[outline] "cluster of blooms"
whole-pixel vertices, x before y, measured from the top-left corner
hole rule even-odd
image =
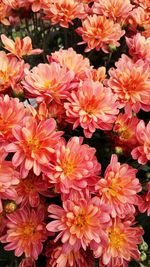
[[[93,66],[88,58],[77,52],[71,47],[67,49],[62,48],[46,56],[47,62],[42,62],[33,67],[28,63],[27,56],[43,54],[43,49],[33,49],[31,37],[27,36],[23,38],[18,37],[14,40],[8,38],[5,34],[1,34],[1,41],[5,51],[0,51],[0,201],[0,242],[4,243],[4,250],[13,250],[16,257],[24,256],[18,267],[35,267],[41,253],[45,255],[47,262],[46,267],[93,267],[96,259],[100,266],[113,267],[127,267],[131,260],[140,261],[140,253],[138,246],[143,240],[144,231],[134,220],[138,212],[150,214],[150,181],[143,194],[141,183],[137,175],[138,170],[130,165],[121,161],[116,154],[112,154],[106,168],[98,161],[97,150],[91,146],[89,140],[98,133],[106,134],[110,141],[121,148],[125,156],[130,155],[135,162],[144,165],[150,160],[150,122],[144,122],[138,115],[141,110],[145,113],[150,111],[150,6],[149,1],[135,0],[97,0],[93,1],[65,0],[0,0],[0,22],[5,25],[15,25],[22,19],[18,9],[25,13],[34,12],[41,21],[62,27],[69,28],[72,24],[76,33],[82,37],[79,45],[86,44],[85,52],[95,49],[106,56],[119,47],[125,46],[122,53],[112,67],[99,65],[99,69]],[[32,99],[36,102],[35,106],[31,105]],[[71,133],[68,139],[67,132]]]

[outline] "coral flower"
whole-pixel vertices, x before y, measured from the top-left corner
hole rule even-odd
[[[36,210],[32,209],[31,210],[25,207],[22,209],[20,209],[13,213],[7,215],[8,221],[7,225],[8,231],[7,229],[6,235],[2,236],[0,240],[1,240],[2,243],[9,243],[4,247],[6,251],[15,250],[15,256],[19,257],[24,253],[26,257],[30,257],[36,260],[37,260],[39,255],[42,251],[43,247],[43,243],[47,238],[47,234],[44,222],[43,223],[44,218],[44,214],[43,209],[40,208]]]
[[[3,3],[8,6],[12,8],[13,9],[18,9],[25,6],[26,4],[24,0],[2,0]]]
[[[150,37],[148,38],[146,38],[139,33],[138,33],[131,38],[127,38],[126,36],[126,42],[129,48],[129,52],[131,56],[132,56],[135,61],[139,59],[143,59],[143,60],[148,62],[150,65]]]
[[[87,43],[87,47],[85,51],[87,52],[95,48],[98,52],[101,48],[105,53],[109,53],[109,45],[117,46],[118,47],[120,45],[118,41],[124,34],[125,33],[121,28],[119,24],[113,22],[113,20],[108,19],[104,16],[98,16],[95,14],[92,16],[88,16],[82,23],[82,27],[80,27],[76,30],[78,34],[82,36],[83,42],[79,43],[82,44]]]
[[[25,117],[23,127],[19,125],[14,127],[12,131],[15,138],[15,141],[7,146],[6,149],[9,152],[15,152],[15,153],[12,159],[12,162],[15,167],[21,166],[21,176],[26,177],[31,169],[33,168],[34,173],[38,176],[41,172],[42,166],[47,165],[51,159],[54,152],[55,147],[59,139],[63,132],[56,132],[56,124],[54,119],[47,119],[49,120],[39,122],[39,125],[33,117]]]
[[[119,101],[122,107],[125,107],[125,112],[130,116],[131,116],[132,110],[137,113],[141,108],[145,111],[150,111],[150,79],[149,72],[150,74],[150,69],[149,65],[142,60],[138,60],[138,61],[134,63],[129,57],[124,54],[122,56],[116,64],[117,69],[113,68],[109,71],[110,78],[108,81],[108,86],[117,94],[118,98]]]
[[[2,199],[16,199],[17,195],[17,194],[14,187],[16,185],[19,183],[19,174],[13,167],[12,163],[8,161],[4,160],[7,155],[7,153],[2,149],[4,148],[0,148],[0,213],[1,213],[3,209],[2,204]]]
[[[23,259],[22,259],[18,267],[36,267],[36,264],[34,259],[30,258],[25,258]]]
[[[0,4],[0,22],[3,24],[9,26],[7,25],[11,25],[10,24],[8,17],[10,12],[10,8],[5,4],[1,1]]]
[[[43,195],[48,195],[48,184],[44,179],[43,181],[42,175],[38,176],[37,176],[31,171],[28,176],[24,179],[21,179],[19,184],[15,187],[16,190],[22,206],[26,205],[30,205],[32,207],[38,207],[40,203],[40,194]]]
[[[0,143],[4,145],[14,140],[14,138],[12,132],[13,127],[14,127],[19,124],[20,126],[22,123],[22,121],[26,114],[25,109],[22,103],[21,104],[17,98],[11,98],[7,95],[3,96],[0,97]]]
[[[48,210],[51,214],[50,217],[55,219],[54,221],[50,222],[47,226],[48,231],[56,232],[60,232],[56,239],[56,240],[60,238],[63,244],[63,252],[67,253],[73,250],[78,252],[81,247],[85,250],[93,239],[98,243],[105,239],[104,229],[110,221],[109,210],[106,205],[100,204],[100,198],[95,197],[91,199],[82,199],[75,201],[68,200],[63,203],[63,208],[56,205],[50,205]]]
[[[24,74],[24,68],[28,66],[29,65],[25,64],[23,60],[19,60],[15,57],[11,55],[7,55],[5,52],[1,51],[0,52],[0,56],[1,60],[0,65],[0,93],[4,91],[6,91],[6,89],[12,88],[23,78]]]
[[[125,150],[129,150],[130,151],[134,148],[137,143],[136,132],[136,128],[139,121],[140,120],[136,117],[129,118],[127,114],[119,114],[119,115],[116,120],[114,126],[113,131],[118,135],[117,145],[121,145]]]
[[[57,146],[55,154],[56,156],[55,161],[53,161],[53,171],[50,176],[50,182],[55,184],[56,191],[68,194],[72,188],[75,190],[87,189],[87,187],[95,184],[98,178],[97,175],[100,173],[101,167],[96,158],[95,155],[96,150],[85,144],[82,146],[83,138],[78,137],[74,137],[69,140],[67,144],[66,144],[65,140],[61,140]]]
[[[124,23],[125,19],[129,16],[131,9],[132,11],[133,5],[131,5],[130,0],[96,0],[92,8],[94,13],[108,17],[116,22],[116,21],[122,23],[120,24]]]
[[[33,97],[37,97],[37,100],[41,102],[41,101],[46,100],[50,102],[50,101],[55,100],[55,101],[60,103],[60,99],[65,99],[68,95],[69,90],[71,86],[70,84],[74,78],[74,73],[71,71],[67,71],[66,68],[61,68],[60,64],[56,63],[57,62],[53,62],[49,65],[50,64],[39,64],[38,66],[33,68],[30,72],[28,71],[26,76],[25,77],[25,81],[23,84],[25,88],[30,94]]]
[[[61,26],[67,28],[69,27],[69,23],[72,24],[74,23],[72,21],[77,18],[83,18],[85,15],[84,7],[82,3],[81,3],[77,0],[60,0],[58,1],[51,1],[51,4],[48,9],[44,9],[44,13],[46,14],[45,19],[51,20],[52,24],[56,24],[59,23],[60,25]]]
[[[15,38],[15,42],[12,40],[8,38],[3,33],[1,36],[2,43],[4,44],[4,48],[10,52],[14,55],[15,55],[19,58],[22,58],[23,56],[30,55],[34,55],[42,53],[42,50],[40,49],[32,49],[32,42],[30,37],[26,36],[25,38],[21,39],[18,37]]]
[[[111,130],[113,122],[114,122],[118,113],[118,104],[115,97],[112,92],[110,88],[105,88],[102,84],[98,82],[94,82],[91,80],[87,80],[82,83],[77,91],[73,91],[68,99],[69,102],[64,104],[66,111],[67,121],[73,124],[74,129],[79,125],[84,129],[84,133],[86,137],[90,138],[97,128],[98,129],[107,130]]]
[[[143,212],[141,213],[147,212],[147,215],[150,216],[150,182],[148,182],[147,185],[147,192],[143,194],[145,195],[143,195],[139,196],[139,200],[138,207],[140,211],[141,212]]]
[[[88,58],[84,58],[83,55],[76,53],[76,51],[72,49],[74,48],[70,48],[66,50],[64,50],[60,49],[60,50],[53,53],[52,54],[51,56],[48,56],[48,60],[58,62],[62,67],[66,67],[69,70],[73,71],[75,75],[75,79],[78,80],[83,80],[86,78],[88,78],[88,74],[90,69],[90,63]]]
[[[98,193],[101,197],[101,202],[111,206],[111,213],[112,217],[117,217],[115,216],[123,217],[127,215],[125,214],[131,214],[135,211],[134,207],[134,203],[135,205],[137,201],[137,193],[141,191],[142,188],[139,181],[136,177],[137,170],[132,168],[127,164],[120,164],[117,159],[117,155],[112,155],[110,164],[108,166],[105,172],[104,177],[105,178],[100,179],[95,188],[98,192]]]
[[[137,147],[132,150],[131,154],[133,158],[133,159],[137,159],[140,164],[146,164],[149,159],[150,161],[150,122],[149,122],[146,127],[144,121],[140,121],[137,126],[136,131],[136,136],[139,143],[139,145]]]
[[[140,30],[141,35],[145,36],[146,38],[150,37],[150,15],[146,10],[141,7],[136,7],[138,8],[134,8],[130,13],[130,15],[128,19],[129,27],[133,32],[137,33],[137,30]]]
[[[142,228],[138,227],[133,227],[133,221],[127,220],[122,220],[118,218],[116,219],[115,219],[111,227],[109,227],[106,231],[109,240],[108,245],[105,246],[103,251],[102,256],[100,259],[100,266],[115,267],[126,267],[128,266],[128,262],[132,260],[133,259],[138,261],[140,258],[140,253],[138,249],[138,245],[142,242],[142,236],[144,232]]]
[[[49,257],[48,262],[46,267],[84,267],[93,267],[94,262],[94,258],[93,261],[89,255],[90,252],[87,248],[86,253],[83,249],[79,249],[81,250],[75,252],[74,250],[65,253],[64,254],[62,245],[58,245],[53,242],[52,242],[48,245],[51,246],[49,249],[47,248]],[[91,254],[90,256],[92,256]]]

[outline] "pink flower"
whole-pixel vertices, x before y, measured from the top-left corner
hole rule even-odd
[[[25,75],[25,80],[23,83],[25,89],[29,92],[31,97],[36,97],[39,103],[40,102],[44,100],[45,100],[49,102],[53,100],[54,100],[59,103],[63,99],[65,99],[68,95],[71,88],[71,83],[74,78],[74,73],[71,71],[67,71],[66,68],[61,68],[60,64],[53,62],[49,65],[50,64],[40,64],[36,67],[34,67],[29,73],[28,71],[26,77]]]
[[[32,117],[26,117],[23,122],[23,128],[19,125],[14,127],[12,131],[15,138],[15,141],[7,146],[6,149],[9,152],[15,152],[15,153],[12,159],[12,162],[15,167],[21,166],[21,175],[23,178],[27,176],[30,170],[33,168],[33,171],[37,176],[41,174],[42,166],[48,165],[50,161],[55,150],[55,147],[59,139],[63,132],[56,132],[56,124],[53,119],[49,119],[45,121],[38,122]]]
[[[115,122],[113,130],[117,135],[117,137],[114,137],[116,144],[117,145],[121,146],[126,152],[130,151],[134,148],[137,143],[136,132],[136,128],[139,121],[140,120],[136,117],[133,117],[129,118],[127,114],[122,114],[120,113],[117,118]]]
[[[114,21],[115,22],[120,22],[122,25],[125,21],[125,19],[129,16],[131,9],[132,11],[133,5],[131,5],[130,0],[96,0],[92,8],[94,13],[108,17]]]
[[[44,10],[45,16],[46,14],[45,19],[49,20],[50,19],[52,24],[56,24],[59,23],[60,25],[61,26],[67,28],[69,27],[69,23],[72,24],[74,23],[72,21],[77,18],[83,18],[85,15],[84,7],[82,3],[81,3],[77,0],[60,0],[58,1],[52,1],[50,4],[49,8],[45,8]]]
[[[53,172],[49,175],[50,183],[53,183],[57,192],[67,194],[69,193],[71,189],[81,191],[79,190],[84,190],[91,186],[95,185],[98,178],[98,174],[100,173],[101,167],[95,156],[96,149],[92,148],[85,144],[82,145],[83,138],[79,137],[72,137],[66,145],[65,140],[61,140],[58,144],[56,148],[55,157],[53,161]]]
[[[133,158],[133,159],[137,159],[140,164],[146,164],[149,159],[150,161],[150,122],[149,122],[146,127],[144,121],[141,120],[138,124],[136,130],[136,136],[139,143],[139,146],[138,146],[132,150],[131,154]]]
[[[2,43],[4,44],[4,48],[10,52],[14,55],[15,55],[19,58],[22,58],[23,56],[30,55],[34,55],[42,53],[42,50],[40,49],[32,49],[32,42],[30,37],[28,36],[24,37],[22,40],[18,37],[15,38],[15,42],[7,37],[6,35],[2,34],[1,37]]]
[[[150,182],[148,182],[147,185],[147,192],[146,192],[142,195],[139,196],[139,200],[138,205],[139,211],[142,213],[147,212],[147,215],[150,216]]]
[[[10,88],[14,89],[14,88],[21,80],[24,76],[24,69],[28,67],[28,64],[25,64],[23,60],[18,60],[15,56],[9,55],[2,51],[0,51],[0,56],[1,60],[0,65],[0,93]]]
[[[25,257],[30,257],[36,260],[37,260],[39,255],[42,251],[43,247],[43,243],[47,238],[47,234],[45,226],[45,223],[43,222],[44,218],[44,213],[42,208],[36,209],[38,210],[33,209],[29,209],[25,207],[22,209],[20,209],[15,212],[11,214],[7,215],[8,221],[7,225],[8,231],[7,229],[6,235],[2,236],[0,239],[2,243],[10,243],[4,246],[6,251],[15,250],[15,256],[19,257],[24,253],[25,253]]]
[[[110,220],[110,217],[108,213],[109,209],[104,204],[100,204],[100,199],[96,197],[89,199],[82,199],[74,201],[68,200],[63,203],[63,208],[56,205],[50,205],[48,210],[51,214],[49,217],[56,219],[47,225],[47,231],[60,232],[56,238],[57,241],[60,237],[63,244],[63,252],[68,253],[72,250],[76,252],[82,247],[85,251],[88,246],[89,246],[91,241],[93,240],[98,243],[103,241],[104,239],[106,243],[104,229],[108,224]]]
[[[126,42],[129,48],[129,52],[131,56],[132,56],[135,61],[139,59],[143,59],[144,61],[149,63],[150,65],[150,37],[148,38],[146,38],[139,33],[138,33],[131,38],[127,38],[126,36]]]
[[[118,104],[115,97],[112,92],[110,88],[105,88],[102,84],[98,82],[94,82],[91,80],[87,80],[80,84],[79,90],[71,92],[71,96],[68,99],[68,103],[63,104],[66,110],[67,121],[73,124],[73,129],[80,125],[84,129],[84,133],[86,137],[90,138],[96,129],[108,130],[112,130],[112,125],[115,120],[118,113]]]
[[[109,241],[107,245],[103,248],[103,252],[101,257],[100,258],[100,266],[115,267],[126,267],[128,266],[128,262],[132,260],[133,259],[138,261],[140,258],[140,253],[138,249],[138,245],[142,242],[142,236],[144,233],[143,229],[139,227],[132,227],[133,223],[133,222],[127,219],[126,220],[122,220],[118,218],[113,221],[113,222],[112,226],[107,228],[106,232],[108,236]],[[95,256],[98,256],[98,253],[96,251]]]
[[[108,81],[108,85],[113,91],[113,92],[117,94],[121,107],[125,107],[125,113],[127,113],[131,118],[131,114],[132,110],[137,113],[141,108],[145,111],[150,111],[150,79],[149,75],[150,69],[149,65],[142,60],[138,60],[138,61],[134,63],[131,58],[130,58],[124,54],[123,54],[119,61],[115,64],[117,68],[112,68],[109,72],[110,78]]]
[[[0,4],[0,22],[3,24],[9,26],[7,25],[11,25],[10,24],[8,17],[10,13],[10,8],[5,4],[1,1]]]
[[[51,54],[53,55],[49,56],[48,57],[49,62],[53,61],[57,62],[62,66],[60,67],[65,67],[69,70],[74,72],[75,76],[75,80],[80,81],[78,80],[83,80],[86,78],[88,78],[88,74],[90,70],[90,63],[88,58],[84,58],[81,54],[76,53],[76,51],[72,49],[74,48],[70,48],[66,50],[64,50],[60,49],[60,50],[53,53]]]
[[[120,25],[107,18],[104,16],[99,16],[95,14],[93,16],[89,16],[84,20],[82,22],[82,27],[80,27],[75,31],[80,35],[81,35],[83,40],[84,41],[79,44],[83,44],[87,43],[87,47],[85,51],[88,52],[95,48],[98,52],[101,48],[105,53],[109,53],[109,45],[117,46],[118,47],[120,45],[118,41],[124,34],[125,32],[121,29]]]
[[[115,216],[124,217],[128,214],[131,214],[135,212],[134,206],[137,202],[137,193],[141,191],[143,189],[142,188],[139,181],[136,177],[137,170],[132,168],[127,164],[121,164],[119,163],[116,155],[112,155],[110,163],[107,168],[104,175],[104,178],[101,178],[95,187],[97,191],[99,196],[101,196],[101,199],[102,203],[109,205],[111,209],[111,213],[112,217],[117,217]]]
[[[0,142],[3,146],[4,145],[14,140],[14,137],[12,133],[12,129],[16,126],[14,125],[21,125],[22,123],[23,118],[25,117],[26,113],[25,109],[22,103],[21,104],[17,98],[11,98],[7,95],[0,97]]]
[[[40,203],[40,194],[43,195],[48,195],[48,182],[47,182],[43,179],[42,175],[38,176],[37,176],[31,171],[25,179],[21,179],[20,182],[15,188],[17,192],[18,196],[20,200],[21,206],[28,205],[29,205],[32,207],[38,207]]]
[[[63,246],[61,245],[56,244],[53,242],[52,241],[49,245],[49,251],[47,247],[49,259],[48,260],[47,267],[71,267],[93,267],[94,261],[92,255],[89,255],[90,252],[87,248],[86,252],[81,249],[79,251],[75,251],[73,250],[69,252],[64,253],[63,250]],[[92,257],[89,257],[90,256]]]
[[[14,186],[18,184],[19,182],[19,174],[13,167],[12,163],[8,161],[4,160],[7,155],[7,153],[2,149],[4,148],[0,148],[0,213],[1,213],[3,209],[2,204],[2,199],[7,199],[16,200],[17,198],[17,194]]]

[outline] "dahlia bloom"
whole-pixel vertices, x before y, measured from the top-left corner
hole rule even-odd
[[[83,18],[85,15],[84,7],[82,3],[81,3],[77,0],[60,0],[58,1],[51,1],[49,8],[45,8],[44,10],[45,16],[46,14],[45,19],[50,20],[53,25],[59,23],[60,25],[61,26],[67,28],[69,27],[69,23],[72,24],[74,23],[72,21],[77,18]]]
[[[133,158],[134,159],[139,160],[137,161],[141,164],[146,164],[149,159],[150,161],[150,122],[149,122],[146,127],[144,121],[141,120],[138,124],[136,130],[136,136],[139,143],[139,145],[137,147],[132,150],[131,154]]]
[[[94,13],[108,17],[114,21],[114,22],[118,22],[122,24],[126,21],[124,20],[129,16],[131,9],[132,11],[133,5],[131,5],[130,0],[98,0],[96,1],[95,1],[93,6],[92,8]]]
[[[28,71],[26,77],[25,75],[25,80],[23,83],[25,89],[29,92],[31,97],[36,97],[38,102],[45,100],[49,102],[53,100],[54,100],[59,103],[63,99],[64,99],[68,96],[70,88],[72,87],[71,83],[74,78],[74,73],[71,71],[67,71],[67,69],[65,68],[61,68],[60,64],[56,63],[57,62],[53,62],[49,65],[50,64],[40,64],[36,67],[35,67],[30,71]]]
[[[103,248],[103,252],[101,257],[100,260],[100,266],[115,267],[126,267],[128,266],[128,262],[132,260],[132,259],[136,260],[140,260],[140,253],[138,249],[138,245],[142,242],[142,236],[144,232],[142,228],[138,227],[133,227],[133,221],[127,220],[121,220],[120,218],[116,218],[113,222],[112,226],[108,227],[106,231],[109,240],[108,245],[107,245]]]
[[[49,205],[48,211],[52,214],[48,216],[56,220],[50,222],[47,226],[47,230],[53,232],[60,232],[56,238],[55,241],[61,238],[61,242],[63,243],[63,252],[68,253],[73,250],[78,252],[81,247],[85,250],[89,246],[91,241],[93,240],[98,243],[102,242],[106,242],[104,229],[108,225],[110,221],[109,210],[106,205],[100,203],[100,199],[97,197],[90,199],[82,199],[74,201],[68,200],[63,203],[63,208],[56,205]]]
[[[22,121],[26,114],[25,107],[24,109],[23,103],[20,103],[18,98],[11,98],[7,95],[0,97],[0,144],[4,145],[14,140],[14,137],[12,133],[12,129],[16,126],[14,125],[21,125],[22,123]]]
[[[131,56],[132,56],[135,61],[139,59],[143,59],[144,61],[149,63],[150,65],[150,37],[148,38],[146,38],[139,33],[138,33],[131,38],[127,38],[126,36],[126,42],[129,48],[129,52]]]
[[[127,113],[131,118],[132,109],[136,114],[141,109],[145,111],[150,111],[150,77],[149,72],[150,74],[150,69],[149,65],[142,60],[138,60],[137,62],[133,62],[133,60],[124,54],[123,54],[119,61],[115,64],[117,68],[113,68],[109,70],[109,73],[110,77],[108,81],[108,85],[113,91],[113,92],[117,94],[121,107],[125,107],[125,113]]]
[[[51,255],[48,255],[49,257],[46,267],[84,267],[93,267],[94,261],[94,259],[89,261],[89,251],[87,250],[86,252],[81,249],[79,251],[75,251],[73,250],[69,252],[64,253],[62,245],[58,245],[56,246],[54,242],[51,242],[49,245],[52,247],[48,249],[50,250],[49,254]]]
[[[37,209],[31,209],[31,210],[26,207],[22,208],[24,209],[20,209],[11,214],[7,214],[8,221],[7,224],[7,230],[6,235],[2,236],[0,239],[1,243],[10,243],[4,246],[5,251],[15,250],[15,256],[19,257],[24,253],[26,258],[30,257],[36,260],[37,260],[39,255],[42,251],[43,247],[43,243],[47,238],[47,232],[45,227],[44,218],[44,213],[43,209],[40,208],[36,210]]]
[[[150,216],[150,182],[148,182],[147,185],[147,192],[143,194],[145,195],[143,195],[139,196],[139,200],[138,207],[140,212],[142,213],[147,212],[147,215]]]
[[[22,7],[26,6],[26,5],[28,2],[28,0],[26,4],[24,0],[2,0],[3,3],[7,6],[13,9],[18,9]]]
[[[16,200],[17,196],[16,189],[13,187],[19,183],[19,174],[13,167],[13,166],[11,162],[5,160],[5,158],[7,155],[7,153],[2,149],[4,148],[0,148],[0,214],[3,210],[2,203],[2,199],[14,199]]]
[[[124,34],[126,32],[123,30],[121,30],[121,26],[118,24],[109,19],[104,16],[100,16],[95,14],[93,16],[89,16],[84,20],[82,22],[82,27],[77,28],[76,32],[80,35],[81,35],[83,40],[80,44],[84,44],[87,43],[87,47],[85,51],[88,52],[95,48],[98,52],[101,48],[105,53],[109,53],[109,45],[112,45],[117,47],[120,45],[118,41]]]
[[[117,145],[121,145],[125,150],[130,150],[130,151],[134,148],[137,143],[136,132],[136,128],[139,121],[140,120],[136,117],[133,117],[129,118],[127,114],[119,114],[115,122],[113,129],[114,133],[117,133]]]
[[[70,97],[68,97],[68,104],[67,101],[64,105],[65,109],[66,109],[67,121],[73,124],[73,129],[80,125],[84,129],[84,133],[86,137],[90,138],[96,129],[108,130],[112,130],[112,125],[116,118],[116,116],[119,112],[117,108],[119,104],[116,102],[116,98],[112,92],[110,88],[105,88],[102,84],[98,82],[94,82],[91,80],[87,80],[80,84],[79,90],[71,92]]]
[[[32,46],[32,41],[30,37],[28,36],[27,36],[22,39],[21,39],[18,37],[15,38],[15,41],[12,40],[8,38],[7,37],[6,35],[2,34],[1,36],[1,40],[4,45],[4,48],[19,58],[22,58],[23,56],[30,55],[34,55],[42,53],[42,50],[40,49],[33,49]]]
[[[138,28],[139,29],[143,31],[140,31],[141,35],[145,36],[146,38],[150,37],[150,15],[146,10],[141,7],[136,7],[138,8],[134,8],[130,13],[130,15],[128,19],[129,27],[133,32],[137,33]]]
[[[57,62],[62,66],[60,67],[65,67],[69,70],[74,72],[75,76],[75,80],[83,80],[87,78],[88,78],[89,71],[91,67],[90,66],[90,62],[88,58],[84,58],[83,55],[76,53],[76,51],[72,49],[74,48],[69,48],[66,50],[60,49],[60,50],[53,53],[49,56],[48,57],[49,62],[53,61]]]
[[[48,165],[50,160],[52,159],[52,156],[55,151],[55,147],[59,139],[63,132],[56,132],[56,124],[53,119],[49,119],[45,121],[37,122],[34,118],[29,116],[24,119],[22,128],[19,124],[13,128],[12,132],[15,138],[15,141],[6,146],[6,151],[9,152],[15,152],[15,153],[12,159],[12,162],[15,167],[21,166],[21,175],[23,178],[27,176],[30,170],[33,168],[33,171],[37,176],[41,174],[42,166]]]
[[[55,159],[53,159],[53,172],[49,175],[50,183],[53,183],[57,192],[67,194],[69,193],[71,189],[77,190],[81,190],[86,189],[90,186],[95,185],[98,178],[98,174],[100,173],[101,167],[95,156],[96,149],[92,148],[85,144],[82,144],[84,138],[78,137],[73,137],[66,143],[63,139],[59,142],[57,146],[56,145]]]
[[[135,212],[134,206],[137,202],[137,193],[141,191],[142,189],[141,185],[139,181],[136,177],[137,169],[134,169],[127,164],[121,164],[119,163],[116,155],[112,155],[110,163],[107,167],[104,176],[104,178],[101,178],[95,187],[97,191],[97,193],[101,198],[102,203],[109,205],[111,208],[111,213],[112,217],[117,217],[115,216],[123,217],[131,213],[131,214]]]
[[[15,56],[9,55],[2,51],[0,51],[0,56],[1,60],[0,65],[0,93],[4,91],[6,91],[6,89],[13,88],[23,78],[24,74],[24,70],[27,66],[28,68],[28,64],[25,64],[23,60],[18,60]]]
[[[18,198],[19,196],[19,201],[21,204],[21,206],[29,205],[34,208],[34,207],[38,207],[40,203],[40,194],[43,195],[48,195],[48,186],[49,188],[48,182],[47,182],[43,179],[42,175],[38,176],[37,176],[31,171],[25,179],[21,179],[20,182],[15,188],[17,192]]]
[[[0,22],[3,24],[8,26],[9,25],[10,25],[9,19],[8,18],[10,10],[10,9],[7,5],[2,2],[0,2]]]

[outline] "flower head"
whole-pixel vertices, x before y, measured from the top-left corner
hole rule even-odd
[[[60,238],[63,244],[63,251],[68,252],[72,250],[77,251],[82,247],[85,251],[88,246],[89,246],[91,241],[94,240],[98,243],[105,238],[102,238],[105,236],[104,229],[110,221],[109,210],[106,205],[100,204],[100,199],[96,197],[89,199],[82,199],[74,201],[68,200],[63,203],[63,208],[56,205],[50,205],[48,210],[51,214],[50,217],[56,219],[47,225],[47,230],[54,232],[61,232],[56,238],[56,240]]]
[[[139,59],[143,59],[144,61],[149,63],[150,65],[150,36],[149,38],[145,38],[145,37],[140,34],[142,33],[138,33],[131,38],[126,38],[126,42],[129,48],[129,52],[131,56],[132,56],[135,61]]]
[[[112,128],[112,125],[115,120],[118,113],[118,104],[115,97],[112,92],[110,88],[105,88],[102,84],[98,82],[94,82],[91,80],[87,80],[82,83],[77,91],[73,91],[68,99],[68,104],[67,101],[64,105],[65,109],[66,109],[67,121],[73,124],[74,129],[79,125],[84,129],[84,133],[86,137],[90,138],[96,129],[109,130]]]
[[[60,50],[55,52],[50,56],[48,58],[49,61],[53,61],[57,62],[62,66],[60,67],[65,67],[69,70],[74,72],[75,76],[75,80],[83,80],[86,78],[88,78],[88,74],[90,69],[90,63],[88,58],[84,58],[81,54],[76,53],[76,51],[71,48],[66,49],[68,50],[64,50],[60,49]]]
[[[26,207],[22,208],[24,209],[20,209],[13,213],[7,215],[8,221],[7,226],[7,230],[6,235],[2,236],[1,238],[1,242],[4,243],[10,243],[6,245],[5,246],[5,250],[15,250],[15,256],[19,257],[24,253],[26,257],[30,257],[36,260],[37,260],[39,255],[42,251],[43,247],[42,243],[47,239],[47,232],[45,227],[45,223],[43,222],[44,218],[44,214],[43,209],[40,208],[36,210],[35,209],[31,209],[31,210]]]
[[[140,212],[145,213],[143,212],[147,212],[147,215],[150,216],[150,182],[148,182],[147,185],[147,190],[143,195],[139,196],[139,200],[138,207],[140,211]]]
[[[2,204],[2,199],[12,199],[16,200],[18,196],[17,197],[17,193],[15,189],[15,184],[16,186],[19,182],[19,174],[14,168],[12,164],[12,162],[4,160],[7,155],[3,148],[0,148],[0,213],[1,213],[3,209]]]
[[[113,221],[113,222],[112,226],[107,228],[106,232],[108,236],[109,242],[108,240],[108,245],[105,246],[101,257],[100,258],[100,264],[101,266],[114,267],[124,267],[128,266],[128,262],[132,260],[132,259],[137,260],[141,259],[140,258],[140,253],[138,249],[138,245],[142,242],[143,229],[139,227],[132,227],[133,223],[132,221],[128,220],[122,220],[118,218]]]
[[[140,164],[146,164],[149,159],[150,161],[150,121],[145,127],[145,125],[144,121],[141,120],[138,124],[136,130],[136,136],[139,144],[132,150],[131,154],[133,158],[133,159],[137,159]]]
[[[2,34],[1,37],[2,43],[4,44],[4,48],[19,58],[23,58],[21,57],[28,55],[38,54],[42,53],[42,50],[40,49],[32,49],[32,43],[31,38],[27,36],[22,39],[22,40],[18,37],[16,37],[15,42],[7,37],[6,35]]]
[[[59,142],[56,148],[55,157],[53,161],[53,170],[49,177],[51,183],[54,183],[57,192],[62,192],[60,193],[68,194],[71,189],[78,190],[83,190],[95,184],[98,178],[98,175],[101,169],[101,167],[97,160],[95,156],[95,149],[90,147],[86,144],[82,144],[83,139],[79,137],[73,137],[66,143],[63,139]]]
[[[133,5],[131,5],[130,0],[98,0],[96,1],[95,1],[93,6],[92,8],[94,13],[101,15],[103,15],[110,18],[111,19],[115,22],[120,22],[122,25],[125,21],[125,19],[129,16],[131,9],[132,11]]]
[[[69,89],[71,88],[71,83],[74,78],[74,73],[71,71],[66,70],[66,68],[62,68],[59,63],[53,62],[49,65],[50,64],[40,64],[36,67],[34,67],[30,72],[29,71],[25,77],[25,81],[23,83],[25,89],[29,92],[32,97],[36,97],[39,102],[45,100],[49,102],[53,100],[54,100],[59,103],[63,99],[67,97],[69,93]]]
[[[12,135],[12,130],[15,126],[16,125],[21,125],[22,123],[22,121],[25,116],[26,112],[24,107],[22,103],[21,104],[17,98],[11,98],[7,95],[0,97],[0,143],[4,145],[14,140],[13,133]]]
[[[26,177],[31,169],[33,168],[34,173],[38,176],[41,172],[42,166],[48,165],[50,161],[55,150],[55,147],[59,139],[63,132],[56,132],[56,124],[54,119],[49,119],[45,121],[37,122],[34,118],[29,116],[25,118],[23,124],[23,128],[19,125],[13,128],[13,134],[15,138],[15,141],[7,146],[6,150],[10,152],[15,152],[13,157],[12,162],[15,167],[21,166],[21,176]]]
[[[49,8],[45,8],[44,10],[45,16],[46,14],[45,19],[51,20],[52,24],[56,24],[59,23],[60,25],[61,26],[67,28],[69,27],[69,23],[72,24],[74,23],[72,21],[77,18],[81,18],[85,16],[84,5],[77,0],[61,0],[57,1],[51,1]]]
[[[101,178],[95,187],[98,193],[101,197],[101,202],[111,206],[111,213],[112,217],[114,217],[118,216],[123,217],[127,215],[125,214],[131,214],[135,212],[134,205],[136,204],[137,200],[137,193],[141,191],[142,188],[139,181],[136,177],[137,170],[132,168],[127,164],[120,164],[117,159],[117,155],[112,155],[110,164],[108,166],[105,172],[104,177],[105,178]]]
[[[133,60],[124,54],[123,54],[119,61],[115,64],[117,68],[113,68],[109,70],[110,78],[108,81],[108,85],[113,91],[113,92],[117,94],[119,102],[120,102],[121,106],[125,108],[125,112],[131,117],[132,110],[137,113],[141,108],[145,111],[149,111],[150,109],[150,80],[149,75],[150,69],[149,65],[142,60],[138,60],[137,62],[133,62]]]
[[[87,43],[87,47],[86,50],[87,52],[95,48],[98,52],[101,49],[106,53],[110,52],[109,51],[108,45],[113,45],[118,47],[120,45],[118,41],[124,34],[125,32],[121,29],[120,25],[107,18],[104,16],[99,16],[95,14],[93,16],[89,16],[84,20],[82,22],[82,27],[80,27],[76,30],[78,34],[82,36],[83,42],[81,43]]]

